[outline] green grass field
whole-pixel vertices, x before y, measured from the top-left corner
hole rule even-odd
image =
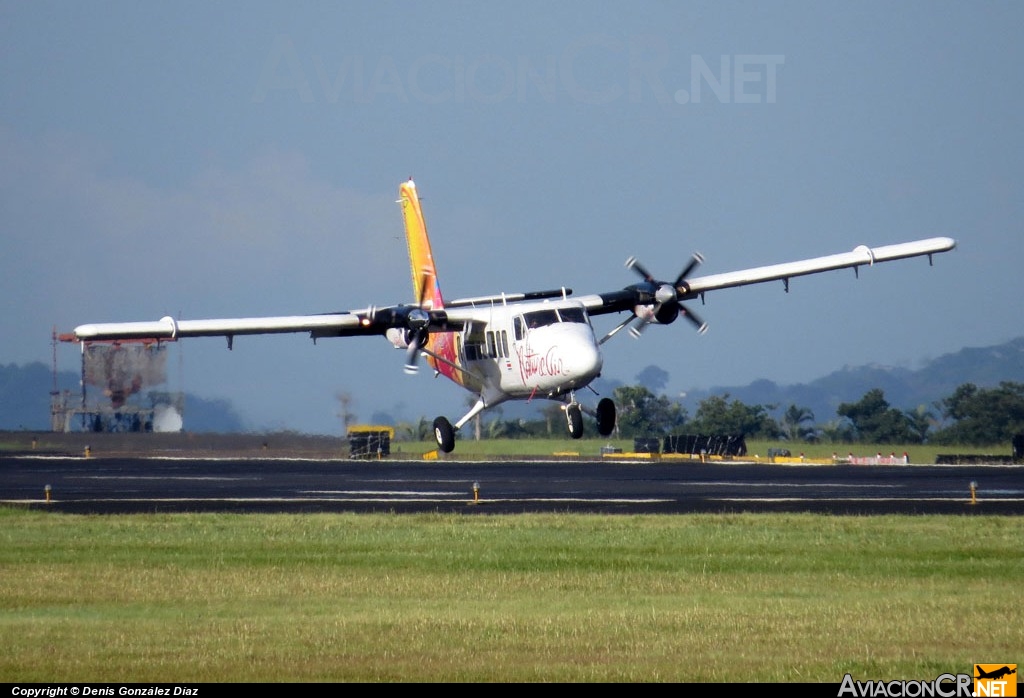
[[[0,508],[0,682],[398,681],[840,681],[847,671],[857,679],[932,679],[942,672],[969,672],[973,662],[1019,662],[1024,647],[1021,613],[1024,517],[829,517],[806,515],[705,515],[620,517],[552,515],[487,516],[431,515],[185,515],[81,516]]]

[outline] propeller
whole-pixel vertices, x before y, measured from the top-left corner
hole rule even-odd
[[[647,289],[653,298],[651,312],[643,317],[637,315],[638,321],[628,330],[634,338],[639,338],[646,326],[656,321],[661,324],[670,324],[681,314],[702,334],[706,333],[708,325],[702,319],[679,300],[680,296],[684,296],[691,291],[685,279],[705,260],[701,254],[695,252],[690,260],[672,284],[658,280],[633,256],[626,261],[626,267],[636,271],[651,288]]]
[[[431,320],[431,314],[426,308],[426,291],[430,278],[430,274],[427,270],[423,270],[417,298],[419,305],[410,310],[406,316],[406,334],[408,346],[404,369],[405,374],[416,374],[418,370],[418,362],[421,351],[429,339],[429,327]]]
[[[407,317],[407,336],[408,346],[404,369],[406,374],[414,374],[418,372],[418,360],[421,350],[426,344],[429,337],[428,327],[430,320],[429,314],[420,306],[410,311]]]

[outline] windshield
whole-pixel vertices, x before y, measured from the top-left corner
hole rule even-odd
[[[524,318],[526,326],[531,329],[555,324],[559,322],[582,323],[587,323],[586,316],[582,308],[574,307],[569,308],[551,309],[547,309],[529,312],[524,314]]]
[[[554,324],[558,322],[558,317],[556,311],[552,310],[542,310],[530,312],[524,314],[525,323],[528,328],[533,329]]]
[[[586,323],[587,321],[582,308],[572,307],[574,308],[564,308],[557,310],[562,322]]]

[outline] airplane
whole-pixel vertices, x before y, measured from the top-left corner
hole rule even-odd
[[[439,451],[449,453],[454,450],[457,431],[481,412],[509,400],[547,399],[561,402],[569,435],[575,439],[583,437],[583,412],[595,418],[599,435],[610,435],[615,426],[616,408],[612,399],[603,396],[594,407],[581,403],[576,394],[601,375],[603,364],[601,346],[624,328],[637,339],[651,325],[669,325],[682,316],[701,334],[708,326],[686,303],[713,291],[781,279],[788,293],[790,278],[851,267],[859,277],[859,267],[900,259],[937,254],[954,249],[957,241],[946,236],[871,248],[861,245],[850,252],[693,278],[692,273],[705,260],[695,253],[673,281],[659,280],[633,256],[625,264],[641,281],[610,292],[574,296],[569,288],[444,300],[416,185],[411,178],[398,187],[408,249],[414,295],[412,303],[339,312],[308,315],[195,320],[180,320],[167,316],[157,321],[85,324],[74,328],[77,341],[144,339],[164,341],[189,337],[222,336],[231,350],[235,336],[283,333],[309,333],[314,341],[326,337],[385,336],[395,348],[405,350],[405,372],[416,374],[421,354],[433,371],[475,394],[475,404],[453,424],[444,415],[434,419],[433,430]],[[597,315],[629,313],[605,335],[598,337],[591,319]]]
[[[975,665],[977,675],[973,678],[984,679],[990,679],[997,680],[1009,675],[1016,673],[1016,668],[1011,669],[1009,666],[1004,666],[989,672],[982,670],[980,665]]]

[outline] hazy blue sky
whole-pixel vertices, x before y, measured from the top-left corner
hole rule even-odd
[[[787,296],[780,283],[718,292],[701,311],[711,330],[702,338],[686,323],[648,330],[639,342],[622,333],[606,346],[605,376],[629,382],[650,363],[670,372],[669,393],[765,378],[782,383],[807,381],[848,364],[911,364],[968,346],[987,346],[1022,334],[1024,123],[1024,4],[924,2],[515,2],[0,2],[0,294],[0,363],[50,361],[50,332],[87,322],[312,313],[407,301],[412,294],[396,194],[399,182],[414,175],[421,194],[446,297],[569,286],[579,293],[613,290],[636,281],[622,263],[632,253],[664,278],[672,278],[696,249],[706,256],[704,274],[938,235],[957,237],[959,249],[935,259],[911,261],[794,280]],[[239,338],[230,353],[218,338],[186,341],[172,364],[188,392],[231,399],[253,426],[340,433],[336,393],[349,391],[364,422],[378,409],[406,418],[461,415],[465,395],[442,379],[402,374],[403,355],[379,338],[313,342],[297,336]],[[60,347],[61,367],[77,369],[76,347]],[[599,331],[613,327],[616,318],[597,318]]]

